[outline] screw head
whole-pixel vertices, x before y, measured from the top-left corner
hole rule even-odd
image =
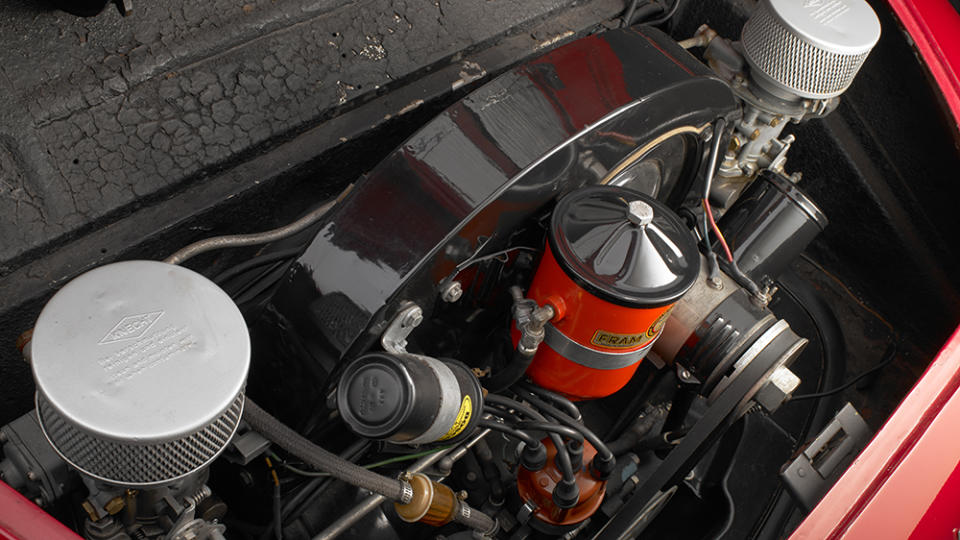
[[[32,481],[36,481],[38,478],[38,476],[35,472],[31,470],[32,471],[27,471],[26,476],[28,480]]]

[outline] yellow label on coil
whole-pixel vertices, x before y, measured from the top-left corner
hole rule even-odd
[[[442,437],[437,441],[444,441],[455,437],[461,433],[468,425],[472,416],[472,401],[469,395],[463,397],[463,399],[457,416],[450,430]]]

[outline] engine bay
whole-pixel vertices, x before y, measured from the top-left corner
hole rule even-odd
[[[859,0],[804,8],[789,0],[761,0],[736,32],[703,24],[688,12],[681,40],[659,29],[674,13],[631,7],[623,22],[571,40],[506,70],[419,123],[396,148],[321,199],[300,203],[308,210],[265,232],[219,235],[95,267],[61,284],[16,343],[32,374],[34,408],[0,427],[0,479],[87,539],[356,538],[780,538],[810,511],[872,436],[859,407],[838,398],[906,354],[921,360],[926,344],[878,313],[812,256],[831,227],[851,225],[815,179],[823,170],[801,148],[827,144],[803,130],[832,116],[881,37],[881,22],[871,5]],[[849,335],[861,333],[883,354],[862,371],[846,363]]]

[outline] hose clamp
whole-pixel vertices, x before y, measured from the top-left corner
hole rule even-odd
[[[401,491],[399,503],[404,504],[409,504],[413,500],[414,494],[414,490],[412,486],[409,482],[401,480]]]
[[[551,322],[545,326],[545,343],[558,354],[575,363],[592,369],[605,370],[612,370],[624,368],[635,364],[642,360],[652,347],[656,337],[640,349],[626,352],[604,352],[586,347],[568,337],[555,327]]]

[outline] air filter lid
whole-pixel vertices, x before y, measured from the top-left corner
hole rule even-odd
[[[863,0],[768,0],[773,15],[801,39],[827,52],[848,55],[858,55],[870,51],[879,39],[881,30],[878,18],[869,5]]]
[[[549,237],[551,249],[562,269],[580,286],[604,300],[629,307],[651,307],[672,303],[690,288],[698,275],[700,258],[695,241],[675,213],[659,201],[631,189],[611,186],[594,186],[577,190],[562,198],[553,212]]]
[[[238,426],[250,354],[249,335],[242,315],[228,295],[205,277],[179,266],[150,261],[127,261],[104,266],[79,276],[54,295],[40,314],[32,339],[32,365],[38,391],[37,398],[41,424],[54,447],[69,462],[94,478],[125,485],[143,485],[170,481],[196,470],[219,454]]]

